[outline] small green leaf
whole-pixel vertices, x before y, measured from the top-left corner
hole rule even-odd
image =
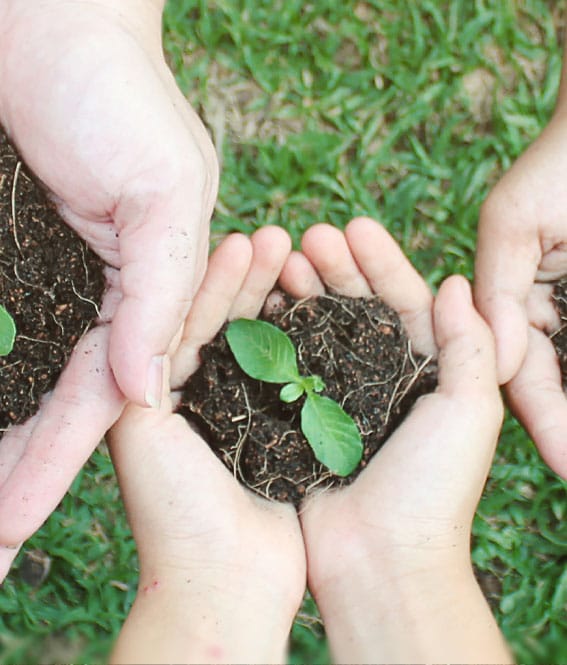
[[[12,351],[16,334],[16,328],[12,317],[4,307],[0,305],[0,356],[4,356],[9,354]]]
[[[316,375],[306,377],[302,377],[301,382],[306,392],[320,392],[325,389],[325,384],[321,378]]]
[[[287,383],[280,391],[279,396],[280,400],[284,402],[289,403],[296,401],[305,391],[302,385],[298,383]]]
[[[340,476],[347,476],[354,470],[361,460],[363,449],[360,433],[354,420],[332,399],[320,396],[309,392],[301,412],[301,429],[312,448],[317,459],[334,473]]]
[[[239,319],[230,323],[226,332],[227,341],[240,367],[252,378],[273,383],[293,383],[300,379],[297,363],[295,349],[292,342],[286,334],[275,326],[263,321],[244,319]]]

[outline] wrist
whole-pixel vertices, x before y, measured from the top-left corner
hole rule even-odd
[[[280,597],[274,597],[269,588],[260,588],[253,575],[247,579],[235,577],[228,586],[219,574],[216,580],[204,579],[198,571],[162,570],[152,575],[147,572],[141,575],[137,596],[116,646],[112,662],[285,662],[287,640],[298,605],[280,604]]]
[[[331,503],[326,507],[321,501],[318,507],[316,503],[313,510],[307,509],[303,518],[304,534],[309,560],[309,582],[313,592],[321,586],[340,585],[342,580],[351,578],[353,570],[357,572],[356,579],[362,583],[361,593],[367,580],[372,580],[378,574],[392,580],[403,580],[411,576],[453,570],[467,571],[471,568],[470,553],[470,525],[449,520],[418,520],[411,513],[406,525],[403,516],[383,516],[378,520],[365,519],[359,510],[345,510],[339,519],[340,508]],[[335,512],[331,528],[320,528],[326,523],[325,514],[330,509]]]
[[[367,611],[367,606],[372,605],[376,611],[382,606],[386,612],[394,603],[410,612],[423,601],[427,604],[430,600],[429,593],[432,589],[447,590],[459,585],[464,579],[475,579],[469,552],[456,549],[452,552],[429,553],[425,555],[401,549],[384,550],[380,552],[356,552],[342,557],[343,552],[335,553],[334,562],[309,571],[309,582],[311,590],[317,601],[326,607],[337,608],[343,613],[351,613],[354,619],[360,611],[362,617]]]
[[[377,564],[370,577],[357,571],[343,584],[331,584],[318,590],[315,597],[325,623],[332,653],[336,662],[511,662],[510,653],[473,574],[472,566],[457,560],[420,569],[412,565],[404,574],[402,567],[395,567],[395,571],[382,570]]]
[[[240,564],[236,553],[230,565],[221,560],[192,559],[184,558],[183,562],[170,560],[166,563],[148,565],[141,559],[137,598],[148,599],[162,596],[177,598],[187,605],[201,604],[204,597],[217,607],[219,614],[223,613],[230,617],[241,612],[258,615],[258,621],[265,621],[266,626],[291,623],[301,603],[305,588],[305,574],[303,565],[276,565],[267,575],[263,562]],[[277,570],[278,574],[274,575],[272,570]],[[271,560],[267,552],[266,559]]]

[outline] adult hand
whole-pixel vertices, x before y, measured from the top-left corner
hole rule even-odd
[[[286,641],[305,588],[305,556],[298,520],[293,506],[269,502],[244,489],[185,420],[172,412],[171,402],[165,397],[160,410],[147,410],[131,404],[109,434],[110,447],[140,558],[140,579],[137,597],[116,646],[111,662],[284,662]],[[183,381],[194,367],[199,345],[209,342],[226,320],[242,316],[256,317],[291,248],[288,236],[280,229],[267,227],[257,232],[250,240],[241,235],[229,236],[212,255],[205,278],[191,310],[178,354],[173,356],[172,368],[177,381]]]
[[[492,337],[488,327],[474,309],[468,284],[462,277],[451,277],[442,286],[435,302],[427,287],[386,231],[370,219],[358,218],[349,223],[344,234],[326,224],[310,228],[303,240],[303,254],[292,254],[279,283],[296,298],[329,290],[354,297],[377,294],[399,313],[416,350],[426,354],[439,352],[439,385],[435,392],[420,399],[408,416],[351,486],[309,498],[300,512],[308,563],[308,582],[325,622],[335,662],[503,662],[510,657],[473,575],[470,559],[471,522],[490,467],[502,417]]]
[[[163,359],[190,306],[192,295],[204,271],[208,246],[208,222],[213,208],[218,180],[216,155],[202,123],[185,101],[165,63],[161,47],[161,0],[67,0],[44,0],[38,4],[20,0],[4,0],[0,5],[0,120],[27,163],[51,191],[63,218],[109,266],[109,280],[114,286],[102,305],[108,325],[94,330],[80,343],[55,389],[31,427],[15,428],[4,437],[0,450],[0,544],[16,546],[35,531],[56,505],[79,469],[123,408],[124,396],[139,404],[157,405],[162,389]]]
[[[567,273],[567,191],[564,185],[564,174],[567,168],[567,120],[565,102],[560,100],[556,113],[542,134],[519,159],[489,195],[481,210],[475,276],[475,302],[496,336],[499,382],[505,384],[510,406],[534,440],[543,458],[555,472],[567,479],[567,400],[564,393],[556,354],[547,335],[559,327],[559,321],[551,302],[551,282]]]

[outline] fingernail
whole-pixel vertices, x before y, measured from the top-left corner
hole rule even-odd
[[[160,407],[163,391],[164,363],[165,356],[162,355],[152,357],[149,368],[145,394],[146,403],[153,408],[159,409]]]

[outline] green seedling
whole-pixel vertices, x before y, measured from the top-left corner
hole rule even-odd
[[[301,376],[298,369],[296,351],[289,336],[278,328],[264,321],[245,319],[239,319],[230,323],[225,334],[230,348],[242,370],[252,378],[271,383],[285,384],[280,391],[280,399],[287,403],[294,402],[305,394],[306,398],[301,411],[301,428],[318,461],[338,476],[348,476],[361,461],[363,447],[360,433],[355,422],[336,401],[318,394],[326,387],[320,376]]]
[[[6,356],[12,351],[16,334],[16,327],[13,319],[6,309],[0,304],[0,356]]]

